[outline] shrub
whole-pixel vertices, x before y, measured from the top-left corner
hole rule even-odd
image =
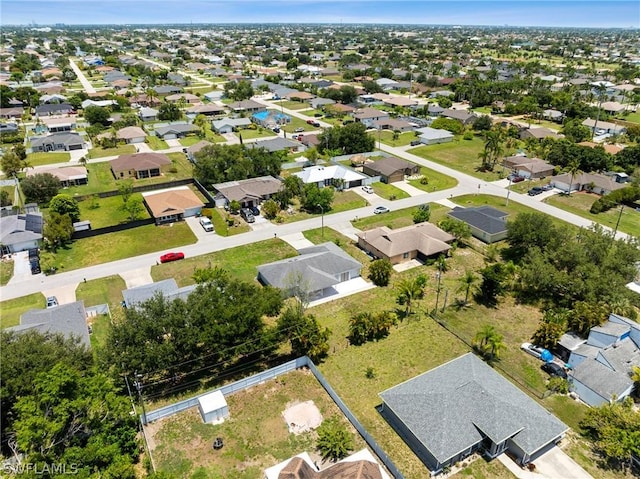
[[[554,392],[561,394],[567,394],[569,391],[569,385],[567,380],[559,377],[553,377],[548,381],[547,385],[547,389]]]
[[[472,132],[470,131],[464,132],[463,139],[469,141],[473,140],[474,136]]]
[[[317,429],[318,437],[317,446],[324,458],[336,461],[346,457],[353,448],[354,444],[353,435],[349,432],[344,424],[339,421],[335,416],[324,421]]]
[[[387,286],[389,282],[393,268],[389,260],[385,259],[379,259],[373,261],[370,265],[369,270],[369,274],[368,278],[377,286]]]
[[[429,181],[427,177],[425,176],[423,176],[420,180],[420,184],[423,185],[428,185]]]

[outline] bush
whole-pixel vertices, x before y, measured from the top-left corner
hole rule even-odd
[[[324,458],[336,461],[346,457],[353,448],[354,444],[353,435],[349,432],[344,424],[339,421],[335,416],[322,422],[317,431],[318,437],[317,446]]]
[[[425,176],[423,176],[420,180],[420,184],[423,185],[428,185],[429,181],[427,177]]]
[[[473,140],[474,136],[472,132],[470,131],[468,131],[464,133],[463,138],[464,140],[468,140],[469,141]]]
[[[554,392],[561,394],[567,394],[569,391],[569,385],[567,380],[559,377],[553,377],[548,381],[547,385],[547,389]]]
[[[368,278],[377,286],[387,286],[389,283],[391,275],[393,268],[389,260],[385,259],[379,259],[373,261],[370,265]]]
[[[280,212],[280,208],[277,202],[271,199],[269,199],[263,203],[262,207],[262,211],[264,215],[267,219],[271,220],[277,217],[278,213]]]

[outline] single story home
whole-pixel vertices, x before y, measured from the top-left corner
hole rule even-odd
[[[554,166],[539,158],[529,158],[525,156],[510,156],[503,159],[503,166],[510,169],[516,174],[525,178],[543,178],[547,176],[551,176],[554,172]]]
[[[357,233],[359,247],[376,258],[387,259],[394,265],[416,259],[424,260],[442,254],[446,254],[450,249],[450,243],[456,238],[431,223],[424,222],[392,230],[385,226]]]
[[[602,148],[608,153],[612,155],[617,154],[624,149],[619,146],[614,144],[602,143],[597,143],[589,141],[578,142],[577,145],[585,147],[594,148]]]
[[[196,216],[200,214],[204,204],[192,190],[187,186],[183,186],[165,190],[143,193],[143,199],[148,209],[155,220],[156,225],[158,225],[180,221],[187,217]]]
[[[75,129],[77,125],[75,117],[50,118],[46,117],[41,120],[49,133],[69,132]]]
[[[506,451],[522,465],[526,465],[554,447],[563,438],[569,427],[562,422],[471,352],[455,359],[380,393],[382,404],[378,409],[383,417],[434,475],[463,460],[475,452],[482,452],[491,460]]]
[[[454,137],[453,133],[449,132],[448,130],[431,128],[432,127],[425,127],[415,130],[421,134],[418,138],[422,144],[428,145],[444,143],[452,141]]]
[[[411,131],[414,129],[414,125],[407,121],[399,119],[391,118],[388,118],[372,122],[372,127],[378,130],[389,130],[403,132]]]
[[[5,119],[17,119],[21,118],[24,112],[24,108],[21,106],[10,106],[5,108],[0,108],[0,118]]]
[[[81,344],[89,348],[91,347],[88,326],[86,322],[86,313],[83,300],[56,306],[51,308],[43,309],[32,309],[21,315],[20,320],[20,325],[6,329],[17,333],[33,330],[43,333],[61,334],[68,338],[78,338]]]
[[[38,116],[64,115],[75,113],[75,110],[73,106],[67,103],[61,103],[59,104],[55,103],[53,104],[48,104],[38,105],[35,109],[35,115]]]
[[[212,129],[218,133],[223,134],[230,133],[236,130],[248,127],[251,125],[251,120],[248,118],[224,118],[212,121]]]
[[[70,151],[85,148],[85,143],[82,137],[76,133],[67,132],[63,133],[56,133],[43,137],[35,137],[31,139],[31,148],[32,152]]]
[[[331,465],[320,470],[312,460],[308,453],[304,452],[271,467],[264,470],[264,479],[379,479],[390,479],[388,473],[379,465],[377,460],[368,449],[363,449]]]
[[[359,277],[362,265],[343,250],[332,242],[327,242],[298,250],[299,255],[294,257],[259,266],[257,279],[264,285],[268,285],[282,289],[285,295],[290,296],[302,293],[310,300],[319,299],[329,294],[335,294],[334,285]]]
[[[280,125],[285,125],[291,122],[291,117],[283,113],[272,110],[265,110],[263,111],[254,113],[251,117],[253,122],[266,128],[272,128],[276,127]]]
[[[370,176],[380,176],[380,180],[384,183],[391,183],[404,180],[405,175],[408,176],[418,174],[420,170],[420,166],[414,163],[394,157],[388,157],[375,161],[367,162],[363,164],[363,173]]]
[[[401,96],[388,96],[387,98],[383,99],[383,103],[388,106],[393,107],[413,107],[419,103],[415,100],[407,97]]]
[[[315,183],[321,188],[327,186],[335,186],[338,190],[347,189],[363,185],[368,178],[367,176],[341,165],[331,165],[329,166],[319,165],[307,167],[301,171],[293,174],[299,177],[306,184]]]
[[[157,295],[161,294],[166,299],[171,301],[177,299],[181,299],[185,300],[188,296],[198,285],[191,285],[179,288],[174,278],[170,278],[156,282],[127,289],[122,291],[123,299],[123,306],[127,308],[135,308]]]
[[[590,118],[586,118],[582,123],[583,126],[587,126],[593,132],[597,135],[608,134],[622,134],[626,132],[626,128],[622,125],[619,125],[615,123],[600,120],[596,122],[596,120]]]
[[[147,134],[142,128],[135,126],[130,126],[121,129],[116,132],[116,138],[119,140],[124,140],[127,144],[144,143],[146,138]]]
[[[267,109],[264,105],[253,100],[249,100],[245,100],[233,102],[228,105],[227,104],[228,108],[235,112],[256,112],[261,111]]]
[[[252,178],[243,180],[226,182],[212,185],[213,189],[217,192],[216,197],[216,207],[223,207],[227,205],[232,201],[238,201],[243,208],[257,206],[263,201],[268,199],[282,189],[282,181],[271,176],[262,176],[264,177]]]
[[[138,113],[139,118],[144,122],[149,121],[154,121],[156,120],[159,113],[159,111],[155,109],[147,107],[141,107]]]
[[[277,137],[271,139],[259,140],[248,144],[247,148],[264,148],[270,152],[274,152],[283,151],[289,153],[296,153],[302,151],[303,149],[302,145],[298,142],[285,138]]]
[[[190,107],[186,110],[186,114],[196,116],[200,114],[207,116],[215,116],[223,114],[226,111],[224,107],[211,103],[207,104],[197,104]]]
[[[373,108],[362,108],[364,109],[355,110],[353,113],[354,121],[363,123],[367,128],[373,128],[374,122],[390,118],[389,117],[389,113]]]
[[[19,127],[17,123],[0,123],[0,134],[9,134],[18,133],[19,131]]]
[[[448,216],[466,223],[470,226],[472,235],[486,243],[493,243],[505,239],[507,236],[506,218],[509,214],[488,206],[486,206],[468,208],[456,207],[448,213]]]
[[[182,101],[187,104],[200,104],[201,102],[200,98],[194,94],[188,93],[179,93],[175,94],[169,95],[164,99],[170,103],[178,103]]]
[[[41,213],[25,213],[0,217],[0,245],[2,254],[10,254],[38,247],[43,237],[43,219]]]
[[[558,139],[563,137],[556,132],[550,129],[542,127],[536,128],[528,128],[521,131],[519,135],[522,140],[524,140],[528,138],[532,138],[540,140],[548,137]]]
[[[477,117],[474,113],[470,113],[466,110],[444,109],[439,115],[446,118],[454,119],[460,121],[464,125],[469,125],[474,123]]]
[[[213,145],[214,144],[206,140],[202,140],[187,148],[183,149],[188,159],[193,163],[197,162],[196,161],[195,155],[201,150],[205,147]]]
[[[166,155],[159,153],[146,153],[127,154],[121,155],[115,159],[110,161],[111,170],[116,179],[129,178],[141,179],[159,176],[165,168],[172,164],[171,160]]]
[[[542,112],[542,116],[543,118],[553,122],[562,123],[564,116],[563,112],[557,110],[551,109],[547,109]]]
[[[193,124],[174,124],[166,126],[155,128],[155,135],[160,138],[165,140],[182,138],[188,135],[188,134],[200,131],[199,127]]]
[[[569,173],[566,173],[553,177],[551,183],[554,187],[559,189],[564,192],[579,191],[585,190],[602,195],[607,194],[613,191],[628,186],[623,182],[617,182],[615,177],[613,177],[598,173],[580,173],[573,176]]]
[[[88,183],[88,173],[86,167],[80,166],[67,166],[63,167],[41,167],[36,170],[32,168],[27,170],[26,175],[28,177],[38,174],[48,173],[59,179],[62,187],[84,185]]]
[[[634,367],[640,367],[640,324],[627,318],[612,313],[603,325],[591,328],[587,341],[572,350],[568,361],[572,368],[569,375],[570,389],[578,395],[581,400],[593,407],[599,406],[616,400],[621,401],[632,393],[634,388],[634,383],[631,377]]]
[[[84,100],[81,104],[82,108],[85,109],[90,106],[106,107],[118,104],[115,100],[96,100],[86,99],[88,100]]]
[[[216,101],[221,101],[224,96],[224,91],[222,90],[213,90],[215,91],[208,92],[203,95],[205,99],[206,99],[211,102]]]
[[[170,95],[176,93],[180,93],[184,90],[181,87],[172,85],[159,85],[159,86],[152,87],[158,95]]]
[[[312,99],[310,102],[311,107],[315,109],[321,109],[326,106],[329,105],[333,105],[336,103],[334,100],[326,98],[317,97],[317,98]]]

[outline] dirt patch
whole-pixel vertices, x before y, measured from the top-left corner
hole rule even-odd
[[[323,419],[320,412],[312,400],[292,405],[287,405],[287,409],[282,413],[290,432],[296,435],[316,429],[321,424]]]

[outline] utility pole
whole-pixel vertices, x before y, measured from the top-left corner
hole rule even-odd
[[[321,204],[317,204],[317,208],[318,206],[321,210],[321,237],[323,241],[324,239],[324,209],[322,205]]]
[[[436,302],[434,311],[437,316],[438,309],[439,299],[439,298],[441,287],[441,272],[439,269],[436,274],[437,282],[436,298]]]
[[[143,398],[142,394],[143,386],[141,379],[142,379],[142,374],[137,374],[136,372],[135,376],[136,380],[134,381],[134,385],[138,393],[138,397],[143,411],[142,420],[143,425],[147,425],[147,419],[145,407]]]
[[[613,236],[613,240],[615,241],[615,237],[617,233],[620,221],[621,221],[622,213],[623,215],[624,204],[619,205],[621,206],[619,214],[617,220],[614,230]]]

